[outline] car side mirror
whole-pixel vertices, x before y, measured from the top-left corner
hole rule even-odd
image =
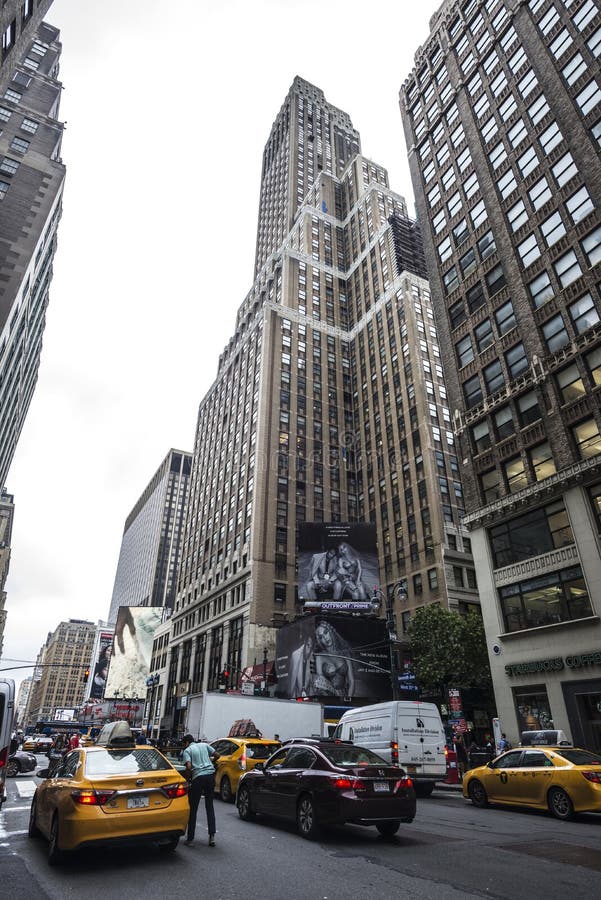
[[[36,772],[36,777],[42,778],[45,779],[49,777],[49,771],[51,771],[47,768],[45,769],[41,769]]]
[[[263,771],[264,771],[264,764],[263,762],[259,762],[254,766],[254,770]]]
[[[490,761],[486,763],[487,768],[494,768],[493,765],[493,761]]]

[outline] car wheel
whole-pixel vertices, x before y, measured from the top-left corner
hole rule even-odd
[[[315,810],[313,801],[310,796],[305,794],[299,799],[297,807],[297,827],[301,836],[307,839],[315,839],[319,832],[319,827],[317,822]]]
[[[19,774],[21,770],[20,763],[15,759],[11,759],[13,760],[9,760],[6,766],[6,777],[14,777]]]
[[[179,841],[179,837],[176,837],[169,840],[159,844],[160,851],[166,853],[175,851],[178,845]]]
[[[468,789],[468,794],[470,799],[475,806],[479,808],[484,808],[488,806],[488,798],[483,784],[477,779],[474,779],[469,782]]]
[[[400,821],[392,821],[390,822],[386,822],[376,823],[376,827],[379,833],[384,837],[391,837],[397,833],[400,827],[401,823]]]
[[[231,803],[234,799],[229,778],[226,776],[224,776],[221,781],[220,786],[220,797],[223,802],[227,803]]]
[[[557,818],[561,820],[567,820],[573,817],[574,813],[573,803],[567,793],[562,788],[552,788],[548,794],[548,806],[551,813]]]
[[[238,791],[237,804],[238,812],[241,819],[245,821],[250,821],[256,816],[252,809],[250,793],[249,789],[245,786],[242,786]]]
[[[40,832],[37,826],[36,821],[36,814],[37,802],[34,794],[31,805],[30,810],[29,822],[28,827],[28,836],[31,838],[35,838],[40,836]]]
[[[434,783],[414,783],[415,792],[417,797],[429,797],[433,793],[434,787]]]
[[[63,854],[59,847],[59,831],[58,814],[55,813],[52,821],[49,845],[48,850],[48,863],[52,866],[60,863],[63,859]]]

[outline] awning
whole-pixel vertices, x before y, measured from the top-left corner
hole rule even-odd
[[[277,679],[275,673],[275,660],[268,660],[266,666],[262,663],[251,666],[245,667],[242,671],[239,684],[248,683],[248,682],[259,685],[264,681],[266,674],[268,683],[276,683]]]

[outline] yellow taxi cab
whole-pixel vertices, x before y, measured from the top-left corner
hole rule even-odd
[[[478,807],[486,807],[489,802],[547,810],[559,819],[565,820],[580,812],[601,812],[601,755],[580,748],[560,746],[529,746],[509,750],[486,764],[467,772],[463,780],[463,796]]]
[[[42,770],[36,773],[45,780],[36,788],[31,805],[28,834],[33,838],[41,834],[49,841],[48,860],[51,865],[61,861],[66,852],[90,846],[106,846],[137,843],[156,843],[161,849],[174,850],[186,829],[189,815],[188,784],[158,750],[148,745],[136,745],[128,722],[114,722],[103,728],[94,746],[80,747],[68,753],[54,768]]]
[[[215,741],[210,742],[219,755],[216,767],[215,786],[223,802],[233,802],[241,776],[247,771],[253,770],[257,763],[266,761],[281,745],[279,741],[248,737],[229,737]]]

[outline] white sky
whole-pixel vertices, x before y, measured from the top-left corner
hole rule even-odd
[[[411,212],[413,200],[398,102],[399,87],[413,67],[414,52],[427,39],[429,19],[442,0],[277,0],[55,0],[46,18],[61,30],[63,96],[60,116],[67,124],[62,146],[67,178],[38,384],[7,482],[16,505],[2,669],[12,660],[34,660],[49,631],[68,618],[105,619],[108,613],[125,518],[170,447],[192,451],[198,403],[215,378],[219,354],[233,333],[235,312],[252,285],[262,152],[272,124],[297,73],[322,89],[328,101],[349,113],[361,136],[363,154],[388,168],[391,188],[406,197]],[[19,681],[32,670],[9,672]]]

